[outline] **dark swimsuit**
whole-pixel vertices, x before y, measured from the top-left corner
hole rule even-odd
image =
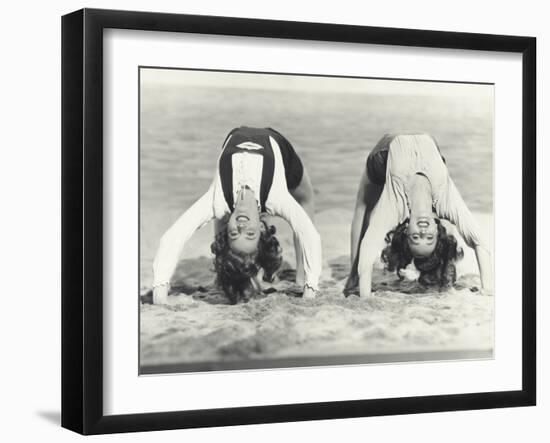
[[[303,164],[289,141],[277,131],[271,128],[252,128],[243,126],[232,130],[223,142],[224,150],[220,158],[219,167],[221,183],[224,196],[229,207],[233,209],[233,185],[231,156],[238,152],[255,152],[264,157],[260,190],[260,204],[263,212],[265,210],[265,204],[272,184],[274,169],[274,154],[269,138],[273,138],[279,146],[282,157],[287,188],[291,191],[297,188],[301,182],[303,175]],[[261,146],[265,149],[255,151],[237,146],[246,142],[251,142]]]

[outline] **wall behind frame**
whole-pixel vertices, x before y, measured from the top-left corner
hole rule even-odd
[[[60,404],[60,18],[62,14],[86,7],[234,16],[411,28],[536,36],[538,40],[538,141],[540,154],[545,129],[541,123],[550,120],[550,88],[542,89],[542,78],[550,76],[550,35],[543,3],[529,0],[509,5],[468,0],[450,3],[431,0],[380,2],[355,2],[351,0],[317,3],[282,0],[270,3],[241,0],[175,3],[168,1],[121,0],[89,1],[9,2],[4,7],[1,34],[3,60],[0,81],[2,124],[0,172],[3,215],[0,222],[2,237],[3,314],[0,326],[4,353],[0,380],[1,412],[6,419],[0,433],[7,441],[30,440],[37,437],[63,442],[82,438],[59,427]],[[98,437],[98,441],[116,438],[137,441],[213,441],[276,441],[309,438],[319,442],[350,438],[391,441],[457,442],[472,441],[512,441],[520,438],[535,442],[545,441],[550,433],[545,420],[550,412],[550,386],[540,376],[538,407],[476,411],[240,427]],[[543,349],[550,331],[549,322],[539,321],[539,375],[550,370],[549,353]],[[542,170],[550,174],[549,155],[539,156],[539,204],[550,193],[549,180],[543,178]],[[550,235],[539,228],[539,275],[550,266],[550,256],[542,251],[550,249]],[[550,215],[550,208],[539,206],[539,227]],[[539,277],[539,294],[549,293],[550,285]],[[538,314],[548,310],[549,302],[540,297]]]

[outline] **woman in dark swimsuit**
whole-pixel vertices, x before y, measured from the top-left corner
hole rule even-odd
[[[214,179],[208,191],[187,210],[162,237],[153,265],[154,270],[153,303],[164,303],[168,294],[170,282],[184,244],[195,231],[212,219],[216,219],[216,236],[211,248],[215,256],[214,263],[218,284],[233,304],[260,290],[256,277],[260,269],[264,269],[264,280],[270,280],[281,263],[281,249],[275,235],[275,227],[267,224],[265,215],[280,216],[289,222],[293,230],[297,265],[296,282],[303,287],[303,297],[313,297],[318,289],[318,282],[321,269],[321,244],[320,237],[312,221],[314,209],[312,185],[306,170],[291,144],[278,132],[270,128],[239,127],[231,131],[224,142]]]

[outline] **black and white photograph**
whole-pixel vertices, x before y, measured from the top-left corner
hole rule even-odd
[[[94,441],[234,443],[333,442],[346,438],[405,443],[545,442],[550,414],[550,384],[543,381],[550,368],[549,302],[550,232],[545,226],[550,215],[550,157],[543,143],[550,119],[550,87],[542,87],[550,72],[550,29],[544,3],[531,0],[502,4],[466,0],[452,5],[434,0],[379,2],[260,2],[248,0],[188,2],[129,0],[7,2],[3,7],[2,134],[3,234],[2,401],[1,441],[66,443],[92,436]]]
[[[139,332],[139,371],[141,375],[209,371],[479,359],[494,358],[493,226],[494,84],[429,81],[410,79],[335,77],[281,73],[220,71],[139,67]]]

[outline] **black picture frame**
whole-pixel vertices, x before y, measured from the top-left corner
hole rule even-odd
[[[83,434],[93,434],[296,421],[535,405],[536,401],[536,38],[526,37],[417,30],[190,15],[85,9],[63,16],[62,24],[62,426]],[[103,180],[103,31],[109,28],[270,38],[362,43],[432,48],[447,48],[518,53],[522,55],[523,82],[522,113],[523,202],[522,261],[522,389],[514,391],[493,392],[297,404],[290,404],[106,416],[103,411]]]

